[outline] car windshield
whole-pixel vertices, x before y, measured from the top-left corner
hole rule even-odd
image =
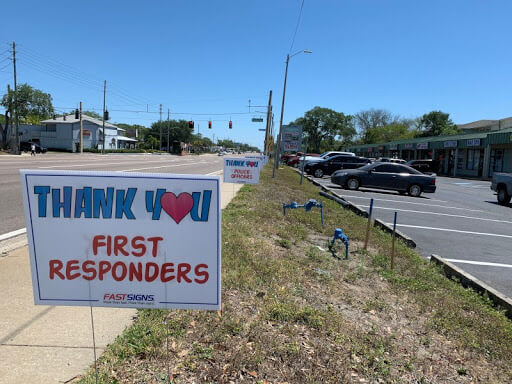
[[[328,155],[330,152],[325,152],[321,154],[320,153],[319,157],[324,158],[324,156]]]

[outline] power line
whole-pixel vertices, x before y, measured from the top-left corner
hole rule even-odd
[[[295,30],[293,35],[292,42],[290,47],[289,54],[292,51],[295,39],[297,33],[301,18],[304,4],[304,0],[302,0],[302,1],[298,18]]]
[[[32,59],[32,64],[36,63],[40,66],[50,71],[56,71],[60,74],[66,76],[82,83],[86,83],[96,87],[104,80],[94,78],[71,66],[48,57],[33,50],[26,49],[22,52],[26,55],[26,58]],[[141,105],[148,104],[148,99],[132,96],[125,90],[117,84],[112,83],[113,86],[109,92],[109,94],[114,94],[120,98],[133,105]]]

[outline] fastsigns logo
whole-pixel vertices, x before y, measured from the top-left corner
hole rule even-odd
[[[135,301],[140,302],[140,301],[149,302],[153,302],[154,300],[154,295],[135,294],[117,293],[105,293],[103,299],[105,301],[124,301],[131,302]]]

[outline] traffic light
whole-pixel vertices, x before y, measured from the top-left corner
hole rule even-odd
[[[107,121],[109,120],[109,114],[108,110],[105,110],[104,113],[104,120]]]
[[[188,125],[190,129],[194,129],[194,121],[190,121],[189,120]]]
[[[79,119],[79,110],[77,109],[75,109],[75,119]]]
[[[230,119],[229,124],[229,129],[232,129],[232,122]]]
[[[212,127],[212,121],[208,121],[208,128],[211,129]]]

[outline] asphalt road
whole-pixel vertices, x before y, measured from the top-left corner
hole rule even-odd
[[[24,217],[19,173],[19,169],[78,170],[126,171],[135,172],[198,174],[206,174],[222,170],[222,158],[216,155],[186,156],[155,155],[147,154],[122,154],[110,155],[92,154],[50,153],[33,157],[25,155],[21,156],[0,155],[0,235],[26,227]]]
[[[330,182],[330,176],[317,181],[333,189],[347,200],[368,211],[370,199],[374,198],[374,216],[390,224],[393,223],[394,212],[397,211],[397,229],[414,239],[417,244],[417,249],[423,256],[428,257],[434,253],[454,263],[461,268],[508,296],[512,298],[512,206],[504,207],[497,204],[494,192],[490,190],[490,182],[441,177],[436,179],[437,191],[433,194],[424,194],[419,198],[414,198],[389,191],[362,189],[355,191],[348,191]]]

